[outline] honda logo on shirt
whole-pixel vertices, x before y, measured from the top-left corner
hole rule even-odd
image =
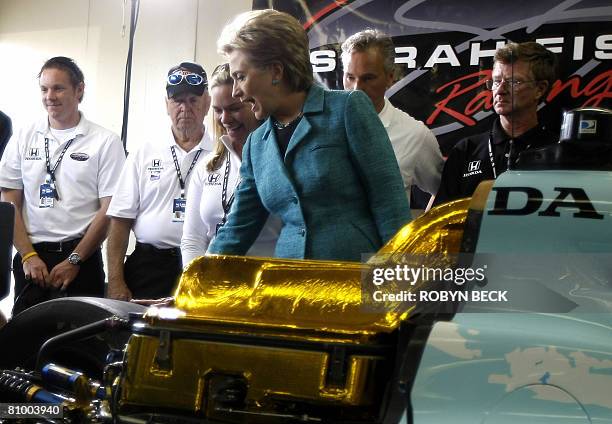
[[[480,169],[480,165],[481,161],[479,160],[475,160],[477,161],[473,161],[469,162],[468,167],[468,172],[472,172],[476,171]]]
[[[208,175],[208,181],[210,184],[214,184],[218,183],[219,177],[220,179],[220,174],[216,173],[213,173]]]
[[[152,167],[157,168],[159,168],[161,165],[161,160],[159,159],[154,159],[152,162]]]
[[[38,148],[32,147],[34,148],[30,148],[27,152],[28,153],[25,158],[25,160],[42,160],[42,158],[40,155],[40,149]]]

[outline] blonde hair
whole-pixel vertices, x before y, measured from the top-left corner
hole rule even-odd
[[[213,156],[206,165],[206,170],[210,172],[220,168],[227,154],[227,149],[219,138],[227,133],[223,126],[219,124],[217,120],[213,118],[213,133],[216,141],[214,149]],[[229,71],[229,65],[225,63],[217,66],[214,70],[209,83],[211,89],[218,86],[225,85],[233,85],[233,80]]]
[[[283,79],[293,91],[307,91],[313,83],[312,67],[310,60],[308,37],[299,22],[289,14],[271,9],[246,12],[239,15],[230,23],[224,27],[217,43],[219,53],[227,56],[235,50],[240,50],[245,53],[252,64],[260,68],[277,63],[283,65]]]

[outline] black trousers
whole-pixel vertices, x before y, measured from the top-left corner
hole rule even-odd
[[[127,285],[135,299],[154,299],[167,297],[172,295],[182,271],[182,264],[180,250],[179,248],[167,249],[159,249],[149,244],[137,243],[134,251],[127,259],[124,266],[124,277]]]
[[[78,274],[64,292],[54,288],[43,288],[25,279],[20,253],[16,254],[13,260],[13,274],[15,282],[15,302],[13,308],[13,315],[44,301],[62,297],[83,296],[104,297],[105,277],[103,266],[101,249],[99,249],[80,265]],[[48,251],[56,243],[41,243],[34,244],[34,248],[45,263],[49,272],[58,264],[68,257],[76,245],[59,251]]]

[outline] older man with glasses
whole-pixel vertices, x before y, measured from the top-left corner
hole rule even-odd
[[[147,142],[137,151],[129,155],[107,213],[112,219],[107,250],[108,254],[109,281],[107,297],[123,300],[134,298],[160,298],[170,295],[182,270],[180,246],[186,202],[187,187],[194,168],[212,150],[213,142],[202,123],[210,107],[207,77],[203,68],[196,63],[183,62],[169,70],[166,80],[166,107],[171,123],[169,130],[158,139]],[[130,230],[134,231],[136,242],[135,250],[124,263]]]
[[[539,123],[537,112],[539,104],[549,91],[555,79],[556,61],[554,54],[535,42],[510,43],[496,51],[491,79],[485,82],[486,88],[492,91],[494,110],[498,116],[490,131],[463,139],[456,144],[450,153],[445,164],[439,189],[435,199],[434,205],[461,198],[471,196],[481,181],[495,179],[502,173],[517,162],[519,154],[528,149],[534,149],[556,142],[558,138]]]

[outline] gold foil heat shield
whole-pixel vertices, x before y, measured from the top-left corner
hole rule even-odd
[[[381,314],[366,314],[361,311],[361,277],[368,267],[358,263],[270,259],[227,256],[211,256],[200,258],[192,262],[182,275],[176,294],[176,307],[186,312],[188,317],[260,326],[270,326],[309,330],[315,329],[323,331],[357,333],[363,334],[390,331],[397,326],[399,317],[397,313]]]
[[[220,323],[232,323],[268,327],[282,327],[300,330],[312,330],[359,335],[365,335],[393,331],[401,321],[409,316],[410,309],[401,303],[388,307],[384,313],[369,312],[362,307],[362,279],[366,278],[372,267],[404,263],[410,255],[426,255],[432,253],[458,253],[464,223],[467,211],[468,200],[460,200],[442,206],[408,224],[375,255],[365,264],[346,262],[278,259],[226,256],[209,256],[196,259],[184,271],[175,294],[175,306],[186,313],[184,319],[209,320]],[[440,255],[436,255],[436,266],[440,265]]]

